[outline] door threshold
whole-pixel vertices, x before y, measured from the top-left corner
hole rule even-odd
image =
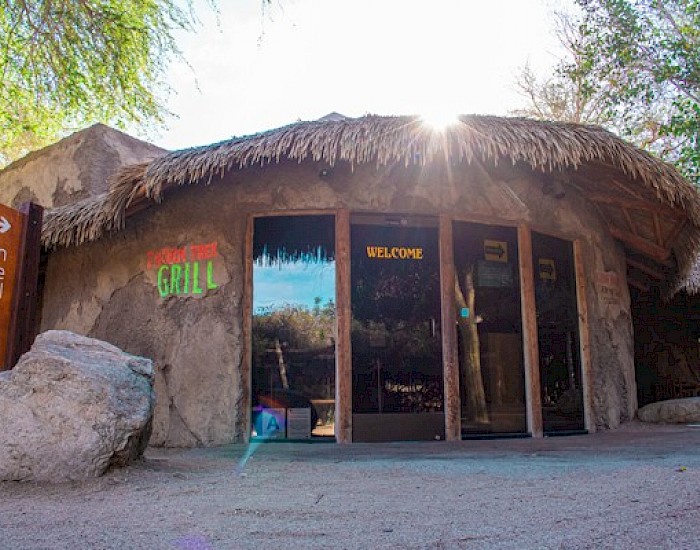
[[[532,433],[510,432],[506,432],[504,433],[486,433],[480,434],[476,433],[472,434],[461,434],[461,440],[480,440],[503,439],[517,439],[532,438]]]
[[[317,436],[309,438],[292,439],[282,438],[267,438],[254,436],[249,439],[249,443],[296,443],[315,444],[320,443],[324,444],[329,443],[336,443],[335,437],[321,436]]]
[[[544,432],[543,437],[561,437],[581,435],[588,435],[589,431],[585,429],[578,429],[576,430],[564,430],[553,432]]]

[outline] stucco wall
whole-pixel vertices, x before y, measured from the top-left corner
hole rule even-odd
[[[109,178],[124,166],[155,158],[165,153],[163,149],[101,124],[97,124],[73,134],[50,146],[30,154],[0,171],[0,203],[16,207],[25,202],[35,202],[47,208],[68,204],[107,191]]]
[[[535,228],[569,238],[582,238],[590,321],[594,416],[597,428],[612,427],[632,417],[636,409],[632,329],[623,252],[604,230],[600,218],[577,192],[569,188],[564,199],[542,194],[542,183],[528,171],[511,168],[489,169],[488,173],[478,165],[437,169],[369,166],[334,168],[326,178],[319,177],[320,164],[290,163],[240,171],[210,185],[179,188],[168,194],[163,202],[129,219],[125,230],[109,238],[77,248],[59,250],[51,254],[47,271],[42,329],[64,328],[107,340],[131,352],[153,358],[157,366],[157,404],[152,445],[211,445],[242,439],[247,410],[242,410],[243,296],[245,229],[247,213],[345,207],[353,211],[370,211],[433,214],[447,213],[459,218],[479,222],[529,223]],[[147,267],[148,252],[168,247],[176,248],[214,242],[218,248],[211,275],[217,287],[197,295],[160,297],[154,269]],[[598,273],[614,273],[620,282],[616,299],[599,297]]]

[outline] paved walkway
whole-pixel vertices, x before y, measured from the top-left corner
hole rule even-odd
[[[22,549],[143,548],[195,550],[241,548],[647,548],[700,549],[700,427],[648,426],[634,423],[612,432],[561,438],[349,445],[269,443],[251,447],[237,445],[211,449],[173,450],[150,449],[143,463],[88,482],[58,485],[0,484],[0,548]]]

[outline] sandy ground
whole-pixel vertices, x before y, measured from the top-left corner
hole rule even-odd
[[[340,445],[269,443],[250,448],[241,445],[210,449],[175,450],[149,449],[145,461],[94,480],[58,485],[0,483],[0,549],[166,549],[199,550],[247,548],[627,548],[700,548],[700,427],[654,427],[633,423],[615,431],[585,436],[512,440]]]

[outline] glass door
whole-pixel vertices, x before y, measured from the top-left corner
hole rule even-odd
[[[575,273],[573,254],[573,244],[569,241],[533,232],[532,241],[538,335],[543,426],[545,433],[576,432],[584,430],[583,394],[579,348],[579,336]]]
[[[253,253],[252,385],[252,436],[265,439],[305,439],[334,436],[335,386],[335,252],[333,216],[276,216],[256,218],[254,225]]]
[[[443,372],[441,346],[439,256],[437,220],[386,216],[357,216],[352,218],[351,237],[352,377],[353,441],[372,441],[444,439]]]
[[[526,413],[524,367],[522,348],[521,309],[518,262],[517,230],[513,228],[454,221],[453,229],[455,272],[455,297],[461,400],[461,419],[462,435],[520,433],[526,432]]]

